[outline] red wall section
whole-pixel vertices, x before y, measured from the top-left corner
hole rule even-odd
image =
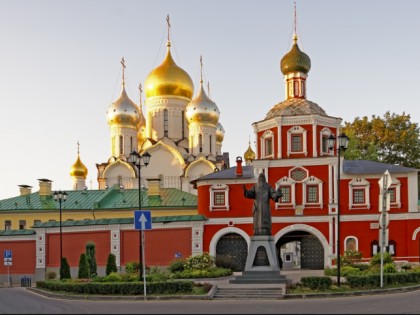
[[[192,255],[192,232],[191,228],[175,228],[173,229],[160,229],[144,231],[145,241],[145,256],[146,266],[167,266],[176,258],[175,256],[178,252],[183,259]],[[121,265],[125,265],[127,262],[134,261],[138,262],[140,246],[139,247],[140,231],[121,231]]]
[[[86,252],[86,244],[90,241],[95,242],[96,258],[97,266],[106,266],[108,256],[111,251],[110,242],[110,231],[93,231],[91,232],[62,233],[63,258],[66,257],[70,267],[78,266],[79,264],[80,255]],[[60,233],[55,233],[53,234],[46,234],[46,241],[47,246],[46,255],[46,263],[47,267],[59,267],[60,253]]]
[[[9,274],[31,274],[35,273],[36,261],[36,248],[34,240],[29,240],[25,241],[20,241],[0,242],[0,253],[3,257],[4,250],[12,250],[12,266],[4,266],[3,260],[0,265],[0,274],[7,274],[9,269]]]

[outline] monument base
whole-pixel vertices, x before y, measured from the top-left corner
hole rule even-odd
[[[260,283],[264,284],[271,283],[286,283],[286,278],[284,275],[280,275],[279,261],[273,238],[272,236],[252,236],[244,272],[242,274],[229,281],[231,283]]]

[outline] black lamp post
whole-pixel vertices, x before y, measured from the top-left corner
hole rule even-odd
[[[338,159],[337,176],[337,243],[336,247],[337,253],[337,286],[340,287],[340,270],[341,266],[340,261],[341,243],[340,236],[340,171],[341,173],[340,164],[340,153],[345,151],[347,149],[349,138],[342,132],[338,138],[338,142],[337,155]],[[328,139],[328,146],[330,150],[334,150],[335,146],[336,137],[331,134]]]
[[[60,225],[60,268],[59,272],[61,281],[63,273],[62,268],[62,262],[63,258],[62,251],[62,202],[65,202],[67,199],[68,194],[60,190],[57,192],[56,190],[53,194],[53,196],[54,200],[59,202]]]
[[[136,151],[134,149],[134,151],[130,153],[129,161],[131,164],[136,166],[138,170],[138,181],[139,205],[139,209],[140,211],[142,207],[141,200],[142,199],[141,192],[141,168],[148,165],[150,160],[151,155],[147,152],[144,152],[142,156]],[[142,236],[142,230],[139,230],[139,279],[141,279],[142,271],[141,273],[142,255]]]

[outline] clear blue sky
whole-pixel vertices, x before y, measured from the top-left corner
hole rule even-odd
[[[0,200],[18,195],[20,184],[32,185],[37,192],[39,177],[53,180],[53,190],[73,188],[69,172],[77,156],[77,144],[79,140],[81,158],[89,172],[87,182],[89,188],[97,189],[97,163],[106,162],[110,156],[109,128],[106,121],[106,110],[119,94],[121,82],[121,57],[126,59],[127,92],[136,103],[139,99],[138,86],[163,59],[167,33],[166,16],[170,14],[172,49],[175,62],[191,75],[197,92],[200,74],[200,54],[203,58],[204,79],[210,82],[210,95],[221,111],[220,121],[226,131],[222,151],[230,153],[232,167],[237,155],[243,156],[248,146],[249,136],[255,151],[252,123],[261,120],[274,105],[284,100],[284,85],[279,62],[291,47],[293,31],[293,0],[166,0],[0,0],[0,100],[1,104],[0,143]],[[307,83],[308,99],[320,105],[329,115],[351,122],[357,117],[376,115],[383,116],[385,112],[410,114],[413,122],[420,122],[419,90],[420,50],[420,0],[368,0],[297,0],[297,30],[300,48],[310,56],[312,64]]]

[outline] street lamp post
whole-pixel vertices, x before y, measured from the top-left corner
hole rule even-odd
[[[62,262],[63,258],[62,249],[62,202],[65,202],[67,199],[68,194],[60,190],[57,192],[56,190],[53,194],[53,196],[54,200],[59,202],[60,225],[60,267],[59,272],[61,281],[63,273],[62,268]]]
[[[129,162],[133,165],[137,167],[138,171],[138,186],[139,210],[141,210],[142,206],[141,202],[142,198],[141,193],[141,168],[148,165],[150,160],[151,155],[147,152],[144,152],[143,155],[134,150],[134,151],[130,153]],[[142,272],[140,266],[141,268],[142,260],[142,234],[143,230],[139,230],[139,279],[141,279]]]
[[[338,142],[337,155],[338,159],[337,174],[337,243],[336,247],[337,257],[337,286],[340,287],[341,281],[340,277],[341,273],[340,268],[341,270],[341,266],[340,255],[341,251],[340,228],[340,172],[341,174],[340,163],[341,161],[340,154],[343,150],[343,152],[347,149],[349,138],[342,132],[338,137]],[[335,146],[336,137],[331,134],[328,139],[328,146],[330,150],[334,150]]]

